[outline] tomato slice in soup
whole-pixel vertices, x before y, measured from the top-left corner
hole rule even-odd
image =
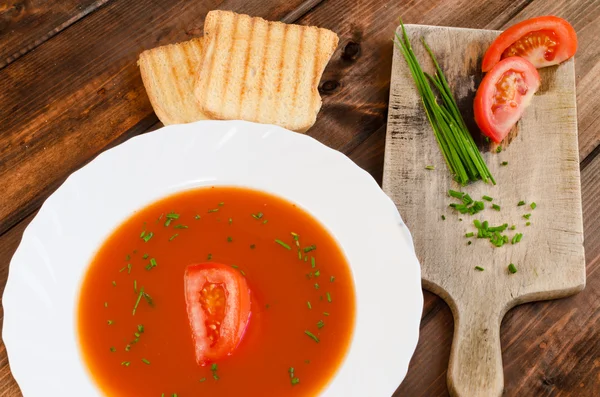
[[[249,321],[251,313],[250,291],[245,278],[241,273],[230,266],[217,263],[201,263],[187,266],[184,277],[186,306],[197,363],[202,366],[232,354],[241,341]]]

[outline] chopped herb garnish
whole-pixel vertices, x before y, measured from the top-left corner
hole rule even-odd
[[[231,225],[233,221],[232,218],[229,218],[229,225]]]
[[[320,271],[318,270],[314,272],[314,276],[316,277],[320,276]]]
[[[331,296],[329,292],[326,293],[326,294],[328,302],[331,303],[332,301],[332,300]]]
[[[146,360],[148,359],[142,358],[141,361],[147,365],[150,365],[150,361]]]
[[[231,236],[228,236],[227,238],[227,242],[232,242],[233,240]]]
[[[137,282],[138,281],[134,280],[134,293],[138,294],[136,293],[138,293],[137,290]]]
[[[480,266],[476,266],[475,269],[479,271],[484,271],[484,268]]]
[[[295,385],[299,383],[300,382],[299,378],[295,377],[294,374],[294,368],[292,367],[290,367],[288,371],[290,375],[291,383],[293,385]]]
[[[432,165],[427,165],[426,167],[425,165],[425,169],[429,170],[433,170],[436,168]]]
[[[117,284],[116,285],[116,281],[112,281],[112,284],[115,288]]]
[[[219,212],[218,211],[220,210],[217,208],[213,209],[209,209],[208,212],[209,213]]]
[[[504,166],[508,165],[508,161],[504,161],[500,164],[503,166]]]
[[[317,323],[317,328],[319,328],[319,329],[323,328],[325,324],[323,320],[319,320]]]
[[[498,153],[502,152],[502,147],[503,146],[499,145],[496,150],[496,153]]]
[[[149,256],[149,254],[145,253],[147,254],[144,254],[142,258],[145,259],[147,259]]]
[[[304,248],[304,253],[307,253],[311,251],[316,250],[316,245],[312,245]]]
[[[531,222],[526,222],[526,226],[530,226],[531,224]]]
[[[482,199],[490,202],[493,201],[493,198],[489,196],[485,195],[482,198]]]
[[[522,206],[526,204],[525,201],[519,201],[517,205],[518,206]]]
[[[210,260],[212,259],[212,255],[210,252],[207,256],[207,260],[211,261]]]
[[[140,324],[140,325],[137,326],[138,332],[140,333],[144,333],[144,326]]]
[[[314,257],[311,257],[311,268],[315,268],[316,266],[316,261]]]
[[[218,377],[217,372],[218,368],[216,363],[213,363],[211,367],[211,371],[215,380],[219,380],[219,375]]]
[[[323,315],[327,316],[331,315],[327,312],[323,312]]]
[[[255,247],[255,244],[251,244],[250,247],[250,249],[255,249],[256,245]]]
[[[533,201],[530,205],[531,209],[534,210],[537,206],[538,205],[534,202]]]
[[[177,229],[188,229],[188,226],[187,225],[179,224],[177,225],[175,225],[174,228]]]
[[[276,239],[275,242],[288,250],[291,250],[291,247],[289,245],[278,239]]]
[[[155,267],[157,267],[157,263],[155,258],[151,258],[150,261],[150,263],[146,266],[146,270],[150,270],[154,268]]]
[[[263,224],[267,224],[268,220],[265,219],[263,222]]]
[[[465,236],[466,238],[473,237],[474,235],[474,233],[472,232],[468,232],[470,233],[466,233]]]
[[[110,347],[110,351],[112,352],[116,352],[116,348],[114,347]]]
[[[112,325],[114,322],[111,320],[107,320],[107,324],[110,325]]]
[[[240,272],[245,278],[246,274],[243,270],[240,270]]]
[[[311,338],[317,343],[319,343],[319,338],[309,331],[307,330],[304,331],[306,335],[307,335]]]
[[[446,219],[445,215],[441,215],[441,219],[443,220],[447,220]]]
[[[332,276],[330,278],[330,282],[334,282],[335,278],[336,277]]]
[[[196,214],[194,218],[196,220],[202,219],[200,218],[202,217],[198,214]]]
[[[143,230],[140,235],[140,238],[144,238],[145,234],[145,230]]]
[[[141,287],[140,291],[138,294],[138,296],[132,312],[132,315],[135,315],[137,308],[144,294],[144,289],[145,288]]]
[[[510,228],[511,230],[515,230],[516,228],[515,224],[514,226],[513,224]]]
[[[236,269],[240,268],[236,265],[231,265],[232,268]]]
[[[148,233],[144,236],[141,238],[146,242],[148,242],[153,236],[153,232],[150,232]]]
[[[128,253],[128,255],[126,255],[126,259],[124,260],[128,261],[132,258],[131,257]],[[135,254],[135,251],[134,252]]]
[[[495,204],[493,204],[492,207],[494,210],[499,211],[501,210],[501,207],[499,205]]]
[[[310,309],[312,309],[312,305],[311,305],[310,301],[307,301],[307,307]]]
[[[168,219],[179,219],[180,215],[177,213],[172,212],[166,215],[167,220]]]
[[[318,283],[315,283],[314,286],[316,290],[317,288],[317,291],[320,287]]]
[[[256,213],[258,214],[252,214],[252,218],[253,217],[258,220],[262,218],[263,217],[263,213],[261,212]]]
[[[170,237],[169,240],[170,241],[174,240],[174,239],[180,234],[176,233]]]
[[[450,190],[449,189],[448,193],[450,196],[455,198],[462,199],[464,195],[464,193],[458,191]]]
[[[124,361],[120,364],[123,366],[128,367],[130,364],[130,362],[128,361]]]
[[[517,269],[515,265],[511,263],[508,267],[508,271],[512,274],[516,273],[517,271]]]
[[[199,382],[205,382],[206,380],[206,378],[204,377],[200,379]]]
[[[472,241],[469,241],[468,240],[467,245],[471,245],[472,243]]]
[[[529,219],[531,215],[529,212],[528,214],[524,214],[523,217],[523,218],[528,219]]]
[[[294,385],[298,384],[300,382],[299,378],[296,377],[291,379],[291,384]]]
[[[153,305],[153,301],[152,297],[147,293],[145,292],[144,291],[143,296],[149,305],[151,306]]]
[[[119,270],[119,272],[123,272],[127,267],[127,266],[124,267]]]

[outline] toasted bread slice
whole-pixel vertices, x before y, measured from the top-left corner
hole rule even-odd
[[[200,38],[196,38],[189,41],[159,47],[142,52],[138,61],[143,82],[152,105],[160,121],[165,125],[187,123],[207,118],[201,110],[194,96],[194,84],[202,59],[204,40]]]
[[[323,71],[338,43],[338,36],[330,30],[314,27],[271,22],[255,17],[217,10],[208,13],[204,25],[205,48],[203,60],[195,85],[195,96],[203,113],[214,119],[238,119],[278,125],[299,132],[304,132],[313,125],[321,106],[321,99],[317,89]]]

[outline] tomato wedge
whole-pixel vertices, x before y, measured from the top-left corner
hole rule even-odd
[[[251,310],[250,291],[245,279],[240,272],[227,265],[216,263],[201,263],[187,266],[184,277],[185,293],[187,312],[192,335],[197,363],[202,366],[231,354],[241,341],[250,318]]]
[[[506,30],[497,37],[487,50],[482,62],[483,73],[489,71],[502,59],[513,56],[518,56],[528,59],[537,69],[561,63],[574,55],[577,49],[577,37],[574,28],[564,19],[554,16],[544,16],[529,19],[514,25]]]
[[[488,136],[492,140],[497,143],[501,142],[520,118],[540,85],[540,78],[535,66],[525,59],[520,57],[512,57],[504,59],[495,65],[484,77],[477,91],[474,101],[474,112],[475,120],[484,135]]]

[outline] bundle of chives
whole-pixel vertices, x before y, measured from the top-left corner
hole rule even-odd
[[[403,24],[400,21],[402,29],[402,37],[397,33],[394,42],[398,47],[406,60],[424,106],[427,117],[432,127],[434,134],[450,172],[459,183],[465,185],[470,181],[482,180],[486,183],[490,182],[496,184],[471,135],[468,130],[450,90],[446,79],[436,59],[428,45],[422,41],[435,66],[436,70],[435,76],[431,76],[423,71],[414,53]],[[437,102],[431,87],[430,82],[440,94],[441,104]]]

